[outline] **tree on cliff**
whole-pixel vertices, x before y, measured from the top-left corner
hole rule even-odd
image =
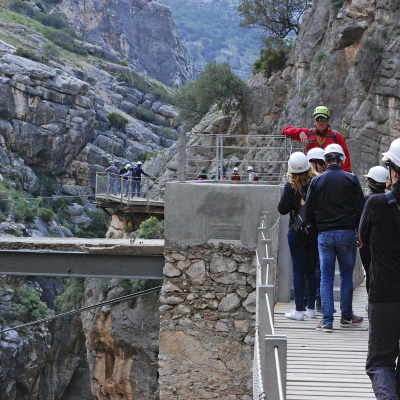
[[[283,39],[287,37],[293,31],[297,36],[302,17],[307,8],[312,4],[312,0],[241,0],[238,9],[240,15],[242,19],[241,26],[250,28],[255,27],[263,29],[267,36],[274,38]]]
[[[209,110],[211,106],[216,105],[226,115],[239,110],[245,111],[247,103],[249,91],[248,87],[242,79],[233,73],[230,67],[227,63],[217,64],[214,60],[207,65],[197,81],[193,81],[188,83],[179,89],[176,95],[176,104],[181,110],[178,118],[186,123],[185,128],[189,130],[198,123]]]

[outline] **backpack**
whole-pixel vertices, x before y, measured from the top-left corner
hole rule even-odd
[[[310,232],[311,224],[307,224],[305,220],[305,204],[301,206],[299,212],[294,222],[293,227],[294,231],[298,233],[302,233],[309,234]]]
[[[400,211],[399,206],[395,198],[394,197],[392,192],[388,192],[384,194],[386,195],[390,208],[391,207],[394,219],[395,219],[399,232],[400,232]]]
[[[323,137],[329,138],[329,137],[333,138],[336,144],[338,144],[337,137],[337,132],[336,130],[332,130],[332,135],[327,135]],[[307,138],[308,137],[313,134],[315,134],[316,136],[315,129],[316,128],[311,128],[310,130],[309,128],[309,133],[307,134]]]

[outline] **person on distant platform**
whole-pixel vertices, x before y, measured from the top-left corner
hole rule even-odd
[[[109,161],[109,167],[105,169],[105,173],[106,171],[109,175],[109,185],[108,189],[109,193],[112,187],[114,188],[114,195],[118,194],[117,193],[117,186],[119,174],[119,171],[115,166],[113,161]]]
[[[122,175],[126,174],[128,171],[126,167],[126,163],[124,162],[121,163],[121,168],[119,172],[120,177],[118,181],[118,191],[117,189],[118,194],[121,194],[123,192],[124,186],[122,183],[126,178],[123,178]]]
[[[231,175],[231,180],[234,181],[240,181],[239,169],[236,166],[235,168],[234,166],[233,171]]]
[[[258,178],[255,172],[254,173],[254,168],[252,166],[248,166],[247,169],[247,171],[249,175],[249,182],[258,181]]]
[[[329,124],[330,112],[328,108],[324,106],[320,106],[315,108],[313,115],[314,128],[311,129],[307,128],[300,128],[291,126],[287,126],[283,129],[282,133],[292,138],[292,140],[300,141],[306,148],[306,152],[307,152],[314,148],[320,148],[324,149],[331,144],[339,144],[343,150],[346,158],[342,170],[347,172],[351,172],[351,165],[349,152],[344,138],[342,134],[332,129]]]
[[[137,163],[137,167],[133,169],[135,177],[133,177],[132,184],[132,197],[136,196],[135,195],[135,192],[137,192],[137,197],[140,197],[141,181],[141,175],[148,176],[150,176],[142,170],[142,163],[143,162],[139,161]]]
[[[203,167],[202,166],[200,174],[198,176],[197,180],[207,180],[208,178],[207,174],[206,169],[207,168]]]

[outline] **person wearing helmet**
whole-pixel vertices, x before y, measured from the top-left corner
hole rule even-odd
[[[378,400],[400,399],[400,376],[399,353],[400,325],[400,205],[400,138],[392,142],[388,151],[383,153],[385,165],[387,167],[392,185],[392,190],[386,193],[371,195],[366,204],[361,219],[359,230],[361,245],[370,247],[371,257],[370,272],[370,286],[368,296],[368,313],[370,325],[366,371],[372,382],[373,389]]]
[[[119,174],[120,178],[118,180],[118,188],[117,193],[120,194],[122,194],[121,193],[125,187],[125,185],[123,185],[123,181],[124,181],[127,179],[122,176],[128,172],[128,171],[126,167],[126,163],[124,162],[121,163],[121,169],[120,167]]]
[[[134,172],[131,164],[127,164],[126,167],[127,172],[122,175],[121,176],[124,181],[124,185],[125,193],[124,197],[129,197],[129,192],[130,182],[133,182],[134,174]]]
[[[231,180],[234,181],[240,181],[239,169],[236,166],[235,168],[234,166],[233,171],[231,175]]]
[[[316,171],[320,174],[326,171],[326,166],[324,156],[324,149],[317,147],[310,149],[307,153],[307,157],[310,163],[315,170]]]
[[[320,286],[323,318],[315,329],[325,332],[333,332],[334,308],[333,286],[336,259],[338,260],[340,273],[341,319],[339,324],[343,327],[358,326],[362,324],[363,318],[353,314],[352,302],[353,298],[353,273],[356,261],[357,241],[355,230],[358,226],[364,206],[364,196],[357,176],[341,170],[346,159],[343,148],[338,144],[330,144],[325,148],[324,157],[327,164],[327,171],[312,180],[307,194],[305,218],[311,223],[315,221],[318,231],[318,243],[321,274],[321,282]]]
[[[150,176],[142,170],[142,162],[138,161],[136,167],[132,169],[132,195],[130,196],[134,197],[136,192],[137,192],[137,197],[140,197],[141,181],[141,175],[148,176]]]
[[[315,108],[313,115],[314,128],[311,129],[307,128],[301,128],[290,126],[286,126],[281,133],[288,136],[293,140],[300,141],[305,147],[307,152],[314,148],[320,148],[324,149],[329,145],[335,143],[341,146],[346,156],[346,160],[343,166],[343,170],[347,172],[351,172],[351,166],[350,157],[345,140],[342,134],[332,129],[329,124],[330,112],[328,108],[324,106],[320,106]]]
[[[385,193],[386,186],[390,181],[389,171],[385,168],[381,166],[375,166],[370,169],[368,173],[365,177],[367,178],[368,190],[367,194],[364,196],[366,202],[373,194],[381,194]],[[366,275],[366,287],[367,293],[369,292],[370,282],[370,269],[371,257],[370,250],[369,246],[365,245],[360,248],[360,256]]]
[[[218,167],[218,179],[223,180],[227,179],[226,178],[227,171],[226,167],[224,167],[222,168],[220,164]]]
[[[310,227],[306,230],[301,226],[300,222],[302,217],[301,210],[304,211],[304,201],[311,179],[318,175],[315,170],[311,168],[306,156],[300,152],[295,152],[290,157],[288,163],[288,182],[286,182],[278,207],[279,213],[283,215],[290,214],[288,240],[291,256],[293,272],[293,279],[294,295],[296,308],[285,314],[285,317],[294,320],[303,320],[304,316],[303,301],[306,296],[308,308],[305,312],[305,315],[310,318],[316,318],[315,311],[316,287],[316,276],[315,272],[318,259],[317,234],[315,227]]]
[[[203,167],[202,166],[200,174],[198,176],[197,180],[207,180],[208,178],[206,171],[206,169],[207,168]]]
[[[118,194],[117,193],[117,188],[119,173],[119,171],[115,166],[113,161],[109,161],[109,167],[105,169],[105,173],[106,171],[109,175],[109,185],[108,190],[110,193],[112,186],[114,190],[114,195]]]
[[[247,169],[247,171],[249,175],[249,182],[252,182],[258,180],[257,176],[256,175],[252,166],[248,166]]]

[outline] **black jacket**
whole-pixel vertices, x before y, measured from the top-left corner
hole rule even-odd
[[[281,215],[285,215],[290,213],[289,230],[293,230],[293,225],[296,218],[300,210],[301,204],[301,199],[305,197],[299,192],[294,190],[290,183],[286,182],[280,201],[278,205],[278,210]],[[305,187],[305,194],[307,190]]]
[[[362,214],[364,203],[364,196],[358,178],[354,175],[350,173],[342,171],[339,165],[335,164],[328,165],[326,172],[312,179],[306,198],[306,219],[309,224],[315,221],[319,232],[334,230],[353,230],[357,228]]]
[[[371,252],[369,301],[373,303],[400,303],[400,232],[397,226],[387,199],[385,194],[372,195],[367,202],[361,220],[359,230],[359,234],[362,244],[370,246]],[[393,190],[393,195],[400,205],[400,192]]]
[[[133,168],[134,173],[135,171],[136,177],[135,176],[134,180],[139,180],[139,181],[141,180],[141,176],[142,174],[146,176],[148,176],[148,174],[143,171],[141,167],[137,166],[138,167]]]

